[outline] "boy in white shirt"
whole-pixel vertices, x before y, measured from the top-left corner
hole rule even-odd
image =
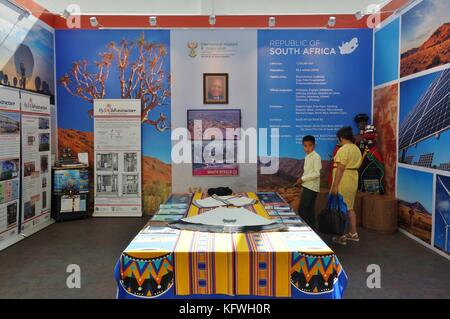
[[[299,214],[308,224],[312,229],[316,229],[315,208],[315,203],[317,195],[320,190],[320,172],[322,168],[321,158],[320,155],[315,152],[315,136],[307,135],[303,137],[303,147],[306,154],[304,162],[304,166],[303,175],[299,178],[295,184],[295,186],[302,186],[302,193],[300,201]]]

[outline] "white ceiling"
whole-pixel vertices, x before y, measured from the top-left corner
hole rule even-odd
[[[392,0],[126,0],[122,1],[102,0],[34,0],[52,13],[61,13],[66,9],[68,5],[75,3],[79,5],[81,10],[81,14],[107,14],[164,15],[208,15],[212,14],[219,15],[267,15],[298,14],[352,14],[360,10],[366,12],[369,5],[385,5]]]

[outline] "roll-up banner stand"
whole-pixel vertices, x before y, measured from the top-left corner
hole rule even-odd
[[[18,90],[5,87],[0,87],[0,182],[0,250],[1,250],[15,243],[23,238],[19,233],[20,189],[20,131],[21,127],[20,110],[20,95]]]
[[[21,232],[24,236],[28,236],[55,222],[50,218],[51,206],[51,149],[52,145],[51,136],[51,113],[50,100],[49,96],[20,91],[21,111],[22,160],[21,167],[22,183],[21,192],[22,203],[21,216]]]
[[[95,200],[94,217],[109,217],[142,216],[141,175],[141,100],[125,99],[103,99],[94,101],[94,153],[95,159],[94,176]]]

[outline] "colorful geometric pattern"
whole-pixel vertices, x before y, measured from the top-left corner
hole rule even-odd
[[[279,246],[275,237],[265,233],[244,233],[240,234],[233,234],[234,254],[236,274],[235,280],[236,294],[241,295],[289,297],[291,292],[289,281],[289,252]]]
[[[125,253],[123,253],[120,259],[120,283],[125,290],[129,293],[141,297],[152,298],[160,296],[170,289],[173,285],[173,257],[172,253],[145,259],[133,257]]]
[[[209,233],[185,231],[181,231],[175,250],[175,290],[177,295],[186,295],[195,294],[206,295],[219,294],[234,295],[232,279],[234,276],[233,261],[233,248],[230,234]]]
[[[276,237],[261,233],[234,234],[208,233],[185,231],[181,231],[175,250],[175,291],[177,295],[188,295],[192,294],[209,295],[216,294],[239,295],[269,296],[286,297],[290,296],[289,272],[290,268],[290,253],[284,249],[280,249],[281,245],[277,243]]]
[[[249,296],[311,298],[341,298],[347,282],[347,278],[337,258],[321,239],[311,230],[296,232],[236,233],[207,233],[182,230],[175,234],[169,235],[146,234],[140,233],[122,254],[116,266],[116,276],[119,289],[118,298],[146,298],[184,296],[194,295],[199,296]],[[267,213],[262,204],[258,202],[249,209],[262,216]],[[188,212],[190,216],[203,213],[192,204]],[[200,193],[195,193],[194,199],[205,196]],[[243,193],[249,197],[257,196],[255,193]]]
[[[317,294],[329,292],[334,289],[334,285],[342,270],[341,264],[339,263],[338,259],[334,254],[319,256],[308,255],[298,252],[294,252],[292,255],[291,282],[294,287],[305,293]]]

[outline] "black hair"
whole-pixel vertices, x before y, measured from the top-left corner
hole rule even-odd
[[[308,142],[312,142],[313,145],[315,145],[315,137],[311,135],[305,135],[303,138],[302,143]]]
[[[357,123],[363,122],[367,122],[369,121],[369,117],[368,115],[364,113],[359,113],[361,114],[357,114],[354,118],[354,121]]]
[[[346,126],[341,128],[337,131],[336,135],[338,139],[345,139],[350,141],[353,143],[355,143],[355,138],[354,138],[352,129],[350,126]]]

